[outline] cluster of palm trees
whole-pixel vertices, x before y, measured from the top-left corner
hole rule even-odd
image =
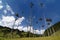
[[[41,21],[45,20],[45,23],[47,24],[42,24],[41,28],[42,30],[45,26],[46,25],[47,25],[48,29],[52,22],[52,19],[48,18],[45,18],[45,15],[44,18],[39,18],[37,22],[36,20],[36,24],[39,24],[39,21]],[[32,9],[34,5],[34,3],[32,1],[30,4],[31,11],[29,12],[31,12],[28,20],[29,20],[30,24],[29,22],[30,29],[29,33],[31,30],[31,28],[33,24],[32,25],[33,21],[32,23],[33,18],[32,13]],[[16,13],[15,16],[18,17],[14,20],[16,21],[17,19],[23,17],[18,15],[20,14]],[[43,8],[44,7],[44,3],[40,3],[40,7]],[[49,35],[49,31],[47,29],[48,37]],[[24,14],[24,11],[22,11],[22,14]],[[53,29],[52,27],[53,31],[54,33],[54,28]],[[52,30],[50,30],[50,34],[51,32]],[[14,29],[14,24],[13,27]],[[28,30],[28,25],[27,28]],[[15,25],[15,22],[14,23]],[[17,27],[18,29],[18,26]],[[40,28],[40,27],[39,26],[39,28]],[[33,27],[33,29],[34,29],[34,28]],[[12,32],[13,32],[13,31],[12,30]],[[33,32],[34,34],[34,31]],[[13,34],[12,33],[12,35],[13,35]],[[29,35],[30,37],[30,34]]]
[[[38,19],[40,20],[36,21],[36,25],[37,23],[38,25],[39,21],[43,21],[44,19],[45,23],[46,24],[42,24],[41,28],[43,29],[47,24],[47,28],[49,28],[49,25],[50,27],[52,23],[52,19],[51,18],[47,18],[46,19],[44,14],[43,13],[44,17],[44,18],[40,18]],[[52,31],[55,32],[53,26],[51,31],[51,29],[49,29],[50,31],[50,33],[47,29],[47,31],[48,37],[51,32],[52,34]],[[40,3],[40,7],[43,8],[44,8],[44,3]],[[32,9],[34,5],[31,1],[30,6]],[[33,20],[32,18],[31,20]],[[32,13],[31,14],[32,16]],[[31,22],[31,21],[30,20],[30,22]],[[40,28],[40,27],[39,26],[39,28]]]
[[[12,32],[12,39],[13,37],[13,31],[15,23],[18,19],[18,18],[22,18],[22,16],[17,13],[16,12],[14,16],[16,17],[16,18],[12,27],[11,34]],[[19,25],[18,23],[17,30]],[[23,10],[22,13],[23,15]],[[18,34],[18,31],[17,32]]]

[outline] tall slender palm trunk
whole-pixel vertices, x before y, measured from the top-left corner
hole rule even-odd
[[[55,30],[53,26],[52,29],[52,30],[55,36]]]
[[[32,22],[32,9],[34,4],[31,2],[30,5],[30,20],[29,18],[30,22],[30,26],[29,24],[30,28],[30,32],[31,32]],[[29,35],[30,37],[30,34]]]
[[[13,38],[13,34],[15,22],[15,20],[11,30],[11,35],[12,33],[11,38]]]

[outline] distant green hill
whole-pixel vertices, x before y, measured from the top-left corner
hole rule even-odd
[[[13,29],[6,27],[4,27],[0,26],[0,37],[4,37],[8,38],[6,37],[11,38],[11,37],[15,38],[26,37],[33,37],[34,36],[39,37],[39,35],[28,32],[20,31],[17,29]]]
[[[51,36],[55,36],[60,37],[60,30],[56,32],[51,35]]]
[[[0,26],[0,37],[4,37],[9,38],[13,37],[14,38],[27,37],[42,37],[40,36],[44,37],[41,35],[39,35],[28,32],[20,31],[17,29],[13,29],[6,27],[4,27]],[[44,34],[42,35],[47,36],[55,36],[53,35],[57,36],[60,36],[59,32],[60,34],[60,22],[57,23],[45,30]]]
[[[20,30],[9,29],[11,28],[5,27],[0,26],[0,37],[12,37],[12,35],[13,33],[13,36],[18,37],[20,36],[18,34],[17,36],[17,31],[18,31]],[[12,30],[12,31],[11,32],[11,30]],[[21,32],[19,32],[19,33],[20,33]]]
[[[59,32],[60,34],[60,22],[57,22],[57,23],[45,30],[44,35],[47,36],[58,35],[60,35]]]

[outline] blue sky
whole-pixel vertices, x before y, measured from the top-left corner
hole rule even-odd
[[[8,4],[11,6],[14,11],[14,12],[18,13],[26,18],[25,22],[27,19],[29,15],[30,17],[29,13],[30,15],[30,10],[32,10],[32,15],[35,16],[35,19],[33,19],[34,21],[33,22],[35,27],[35,21],[37,21],[41,16],[42,18],[44,14],[46,17],[46,18],[50,18],[54,21],[51,23],[55,23],[59,21],[60,21],[60,5],[58,4],[60,4],[59,0],[17,0],[19,1],[15,0],[7,0]],[[43,2],[45,6],[44,7],[43,9],[41,8],[39,4],[41,2]],[[32,9],[31,9],[29,5],[31,1],[32,3],[33,1],[34,5]],[[24,11],[24,14],[22,14],[22,11]]]
[[[38,19],[42,17],[43,19],[45,15],[45,18],[51,18],[52,20],[52,24],[54,24],[59,21],[60,21],[60,0],[3,0],[4,3],[8,3],[9,6],[10,4],[10,6],[14,12],[15,13],[17,13],[21,16],[25,17],[25,20],[20,24],[24,26],[28,25],[29,20],[27,23],[27,21],[30,15],[30,11],[32,13],[33,19],[32,23],[34,28],[35,29],[40,29],[41,27],[42,24],[46,24],[45,23],[44,19],[43,22],[39,22],[38,26],[37,24],[36,26],[36,21],[38,21]],[[30,7],[30,3],[31,1],[34,5],[32,9]],[[42,9],[40,6],[41,1],[43,3],[44,7]],[[48,28],[46,27],[45,25],[44,29]],[[24,13],[22,15],[22,10]],[[11,13],[11,15],[12,15],[12,14]],[[39,28],[39,27],[40,27],[40,28]]]

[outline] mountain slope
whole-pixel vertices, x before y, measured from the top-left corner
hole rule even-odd
[[[0,37],[11,37],[12,35],[11,34],[15,34],[13,35],[17,36],[16,31],[19,31],[17,30],[16,30],[5,27],[0,26]],[[14,31],[11,31],[12,30]],[[12,32],[13,32],[14,33],[12,33]]]
[[[58,31],[52,34],[51,36],[53,36],[60,37],[60,30],[58,30]]]
[[[46,29],[46,31],[44,33],[45,36],[49,36],[56,33],[58,31],[60,31],[60,22],[57,22],[57,23],[50,27],[51,28]],[[59,34],[59,33],[58,32],[58,34]]]
[[[41,35],[33,34],[29,32],[20,31],[17,29],[13,29],[6,27],[4,27],[0,26],[0,37],[4,37],[8,38],[6,37],[10,38],[13,37],[14,38],[27,37],[39,37],[40,36],[41,38]],[[55,24],[54,25],[47,29],[46,30],[44,33],[44,36],[56,36],[60,36],[59,32],[60,34],[60,22],[59,22]],[[50,35],[48,35],[48,34],[49,34]]]
[[[11,37],[15,38],[26,37],[33,37],[34,36],[39,37],[39,35],[28,32],[20,31],[17,29],[13,29],[6,27],[4,27],[0,26],[0,37],[4,37],[8,38],[6,37],[11,38]]]

